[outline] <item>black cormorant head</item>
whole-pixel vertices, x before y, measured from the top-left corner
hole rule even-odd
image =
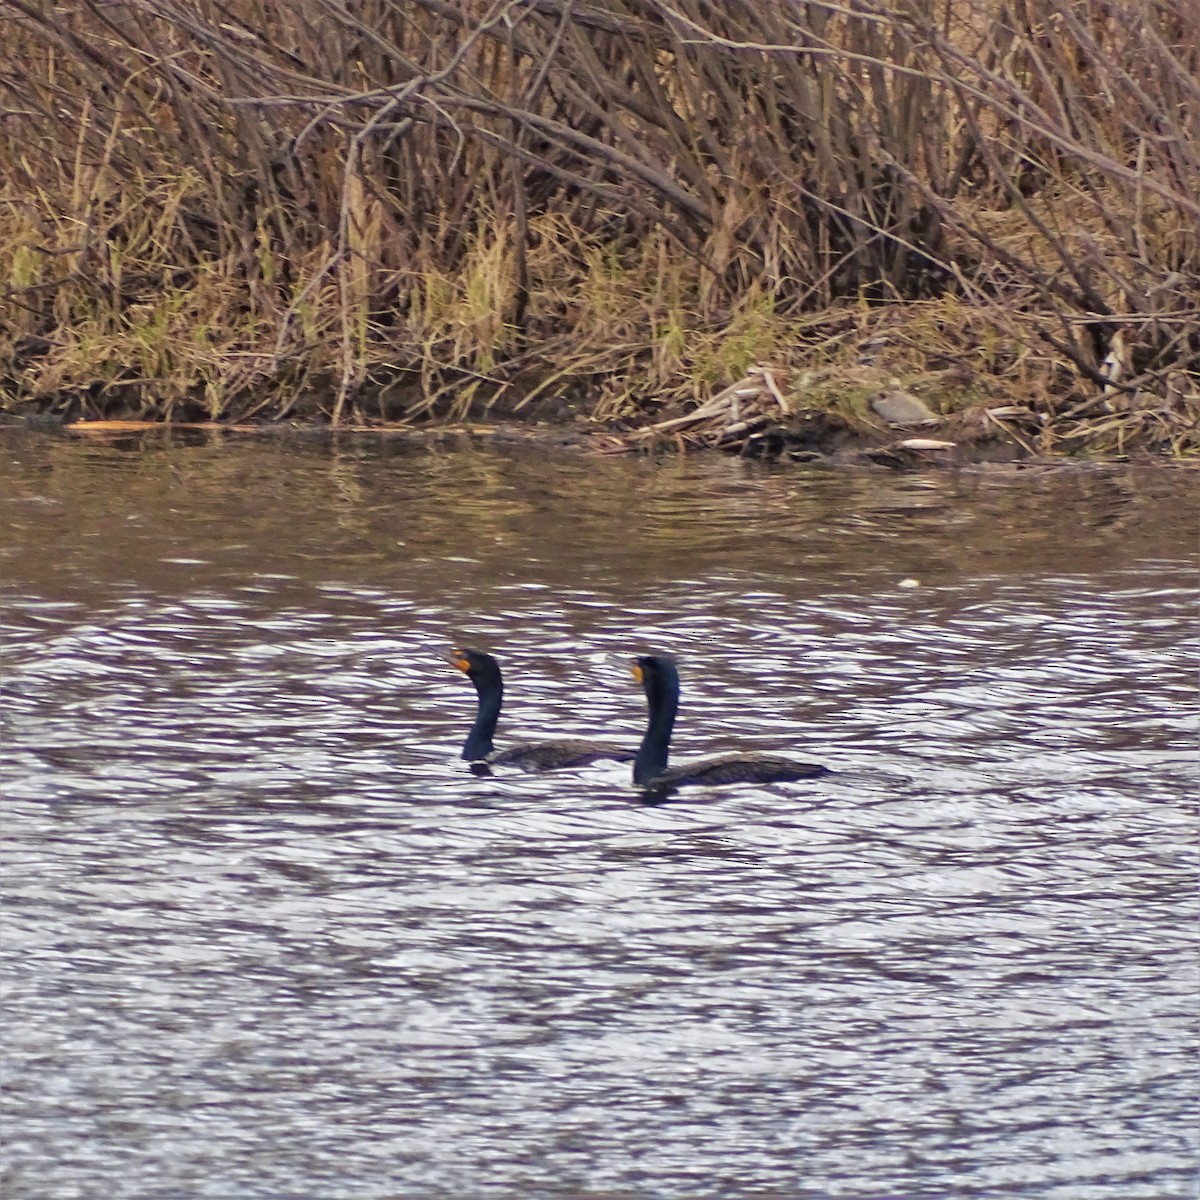
[[[448,659],[454,667],[468,676],[478,688],[481,684],[485,687],[501,678],[500,669],[496,660],[491,654],[475,649],[454,648]]]
[[[633,668],[634,677],[642,684],[648,701],[652,707],[663,700],[673,695],[677,695],[679,686],[677,669],[673,658],[667,655],[643,655],[636,658]]]

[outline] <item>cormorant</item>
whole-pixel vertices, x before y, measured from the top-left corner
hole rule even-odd
[[[601,760],[628,761],[634,757],[633,751],[580,739],[567,739],[517,745],[498,751],[494,748],[493,738],[502,704],[503,682],[499,665],[492,655],[476,649],[455,648],[448,657],[453,666],[468,676],[478,693],[478,707],[476,719],[464,745],[461,757],[474,764],[511,765],[530,771],[538,771],[585,766]]]
[[[665,655],[637,656],[632,674],[643,684],[649,711],[648,725],[634,762],[633,783],[649,792],[666,792],[687,784],[727,784],[743,782],[772,782],[795,781],[827,774],[829,770],[822,765],[804,762],[780,755],[736,752],[711,756],[673,767],[668,766],[669,745],[678,706],[680,686],[675,660]]]

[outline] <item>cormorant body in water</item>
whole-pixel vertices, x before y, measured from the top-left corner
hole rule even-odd
[[[471,680],[478,695],[478,706],[476,719],[464,745],[461,757],[472,764],[511,765],[531,772],[584,766],[603,760],[628,761],[634,757],[633,751],[580,739],[567,739],[517,745],[504,750],[494,750],[493,739],[503,700],[503,680],[499,665],[493,655],[474,649],[455,649],[449,657],[451,664]]]
[[[736,752],[711,756],[673,767],[668,766],[669,745],[678,706],[680,684],[674,659],[664,655],[638,656],[633,670],[634,676],[643,684],[649,711],[649,722],[634,763],[633,782],[648,792],[663,793],[688,784],[718,785],[745,782],[783,782],[800,780],[827,774],[829,770],[822,765],[804,762],[780,755]]]

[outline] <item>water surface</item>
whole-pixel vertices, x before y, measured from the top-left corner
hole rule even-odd
[[[226,439],[169,434],[100,443],[9,434],[0,443],[4,833],[3,1182],[5,1200],[81,1197],[1033,1197],[1161,1200],[1194,1195],[1197,1139],[1195,476],[1123,468],[915,475],[777,468],[728,460],[602,459],[468,443]],[[474,708],[470,685],[435,656],[456,641],[495,650],[510,687],[498,740],[591,733],[636,744],[645,710],[627,659],[649,648],[677,653],[685,686],[675,757],[735,747],[782,749],[836,768],[819,782],[686,791],[663,807],[640,804],[619,764],[550,775],[472,776],[456,757]]]

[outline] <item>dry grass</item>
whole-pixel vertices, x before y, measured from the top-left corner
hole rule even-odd
[[[897,378],[948,416],[984,398],[1014,436],[1041,451],[1188,453],[1200,447],[1200,19],[1191,0],[914,0],[907,5],[641,0],[365,3],[132,0],[116,5],[12,6],[0,141],[0,392],[5,409],[54,405],[76,414],[238,419],[320,414],[334,423],[444,419],[569,402],[599,422],[630,430],[668,422],[672,439],[744,449],[764,427],[819,409],[855,429],[863,395]],[[714,400],[733,384],[772,377],[764,386],[727,409]]]

